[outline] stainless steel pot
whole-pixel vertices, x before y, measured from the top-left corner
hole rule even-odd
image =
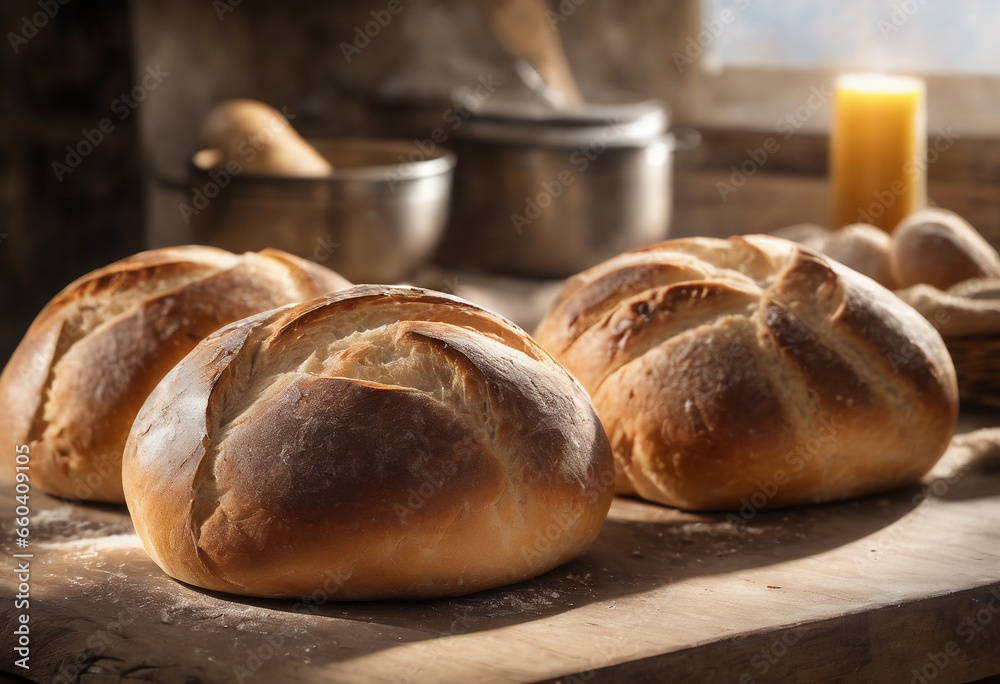
[[[627,105],[592,105],[571,111],[519,106],[475,113],[458,129],[449,144],[458,154],[450,221],[434,261],[451,268],[475,268],[495,273],[543,278],[568,276],[628,249],[666,239],[669,231],[673,137],[665,133],[667,117],[663,107],[651,102]]]
[[[237,252],[273,247],[322,263],[357,283],[397,283],[425,263],[437,245],[446,224],[455,156],[441,147],[428,154],[409,141],[379,139],[347,138],[309,140],[336,169],[329,177],[315,179],[228,172],[224,164],[213,163],[210,156],[196,155],[192,167],[193,198],[204,197],[204,206],[191,216],[196,240]]]

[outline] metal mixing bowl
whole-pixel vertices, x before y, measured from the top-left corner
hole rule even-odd
[[[661,106],[652,102],[623,105],[592,105],[572,110],[518,106],[475,112],[448,142],[458,156],[450,222],[434,261],[451,268],[473,268],[501,274],[547,278],[567,277],[623,251],[667,239],[671,206],[671,173],[674,138],[665,132],[668,117]]]
[[[407,141],[382,139],[348,138],[308,140],[335,167],[328,178],[298,178],[246,172],[228,173],[226,165],[205,150],[194,156],[191,182],[197,199],[199,191],[205,199],[203,208],[191,218],[197,241],[238,252],[274,247],[319,262],[357,283],[391,283],[407,277],[428,259],[440,239],[447,220],[455,155],[439,147],[429,154]]]

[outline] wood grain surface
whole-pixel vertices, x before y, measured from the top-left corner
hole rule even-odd
[[[584,556],[537,579],[448,601],[349,603],[260,600],[202,591],[169,579],[144,553],[123,507],[75,505],[32,492],[30,607],[31,670],[12,666],[13,631],[17,613],[8,599],[0,604],[2,669],[38,682],[489,682],[512,681],[613,682],[759,682],[780,681],[963,682],[1000,672],[1000,429],[959,437],[923,485],[837,504],[741,515],[690,514],[628,498],[617,498],[600,537]],[[11,568],[13,494],[8,487],[0,498],[4,523],[4,552]],[[963,415],[959,431],[1000,424],[998,412]],[[4,595],[13,595],[18,582],[9,570],[0,580]]]

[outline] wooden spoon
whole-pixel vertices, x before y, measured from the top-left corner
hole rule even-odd
[[[566,57],[559,34],[547,17],[549,7],[546,0],[481,0],[493,32],[503,48],[517,60],[523,60],[537,72],[549,90],[558,93],[561,97],[547,97],[551,103],[562,101],[562,106],[574,107],[583,105],[583,99]],[[529,87],[538,88],[528,83]]]

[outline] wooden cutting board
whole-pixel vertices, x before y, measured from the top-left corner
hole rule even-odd
[[[303,602],[247,599],[198,590],[167,578],[144,553],[123,507],[71,505],[33,492],[30,595],[31,670],[13,667],[13,631],[17,613],[9,599],[0,604],[2,669],[43,682],[497,682],[501,681],[734,682],[855,680],[881,682],[962,682],[1000,672],[1000,446],[1000,437],[993,433],[994,448],[974,453],[957,442],[922,486],[844,503],[757,514],[738,524],[723,515],[689,514],[631,499],[617,498],[600,537],[582,558],[528,582],[453,600],[369,603]],[[14,553],[11,530],[12,491],[2,494],[5,554]],[[960,430],[1000,424],[998,412],[964,415]],[[6,597],[17,587],[13,573],[4,571],[0,582]]]

